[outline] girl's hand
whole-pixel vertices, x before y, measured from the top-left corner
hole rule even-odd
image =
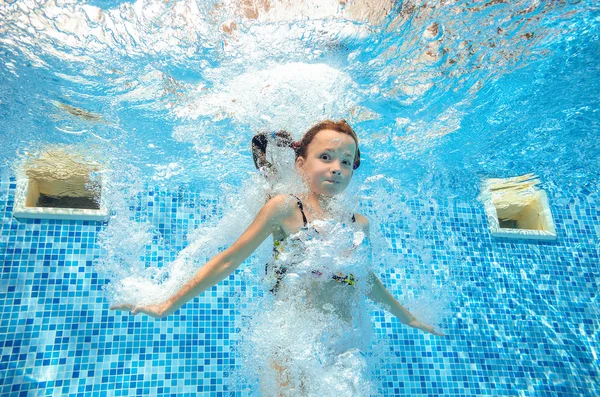
[[[123,304],[110,307],[110,310],[126,311],[130,311],[134,315],[139,313],[143,313],[148,315],[154,318],[161,318],[167,315],[166,311],[162,304],[158,304],[142,306],[138,306],[130,304]]]
[[[435,328],[429,325],[423,323],[415,319],[414,319],[406,325],[414,328],[419,329],[425,332],[433,334],[437,336],[445,336],[445,334],[435,330]]]

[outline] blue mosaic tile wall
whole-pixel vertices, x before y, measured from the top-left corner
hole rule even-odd
[[[436,338],[405,327],[382,311],[372,313],[377,329],[389,342],[383,387],[380,396],[600,396],[598,365],[599,310],[597,305],[600,220],[595,204],[584,197],[552,208],[559,236],[557,242],[532,242],[493,239],[489,234],[482,207],[476,202],[437,201],[435,211],[426,203],[408,203],[416,219],[436,217],[432,230],[410,234],[404,221],[382,226],[394,252],[407,260],[415,256],[414,244],[417,240],[432,263],[457,265],[465,282],[446,327],[449,338]],[[12,217],[15,181],[0,181],[0,396],[229,396],[225,379],[235,360],[230,351],[236,339],[235,321],[236,311],[230,300],[230,283],[240,284],[235,275],[164,320],[110,313],[101,288],[107,282],[96,273],[93,263],[103,253],[96,241],[103,224],[83,221],[17,220]],[[170,261],[185,244],[189,232],[217,211],[217,202],[186,191],[163,192],[151,188],[130,207],[137,220],[150,222],[160,234],[161,244],[150,243],[146,262]],[[397,291],[406,273],[392,270],[382,278],[392,292]]]

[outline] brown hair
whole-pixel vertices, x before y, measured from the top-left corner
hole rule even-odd
[[[358,138],[351,126],[343,119],[339,121],[326,120],[319,123],[310,128],[304,135],[300,141],[295,144],[296,159],[299,157],[306,157],[307,151],[309,145],[317,134],[319,132],[323,130],[331,130],[351,136],[356,144],[356,150],[353,165],[353,169],[356,170],[360,165],[360,154]]]

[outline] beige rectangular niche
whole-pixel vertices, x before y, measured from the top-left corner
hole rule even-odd
[[[520,176],[500,179],[496,178],[485,180],[480,198],[483,202],[490,229],[491,234],[496,237],[542,240],[556,240],[556,231],[546,192],[537,188],[539,181],[533,173]]]
[[[24,162],[22,175],[17,181],[17,186],[13,216],[19,218],[66,219],[104,221],[109,218],[109,212],[105,204],[103,193],[105,181],[98,164],[86,159],[69,147],[52,147],[34,158]]]

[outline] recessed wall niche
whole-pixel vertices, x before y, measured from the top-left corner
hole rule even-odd
[[[17,181],[17,187],[13,214],[17,218],[70,219],[105,221],[110,216],[103,197],[103,190],[106,185],[103,170],[99,163],[85,156],[73,146],[52,146],[46,148],[38,154],[28,158],[22,163],[20,175]]]
[[[507,178],[492,178],[484,181],[480,197],[483,202],[489,225],[491,234],[496,237],[543,240],[556,240],[556,229],[550,209],[547,194],[536,186],[541,182],[535,175],[530,173],[525,175]]]

